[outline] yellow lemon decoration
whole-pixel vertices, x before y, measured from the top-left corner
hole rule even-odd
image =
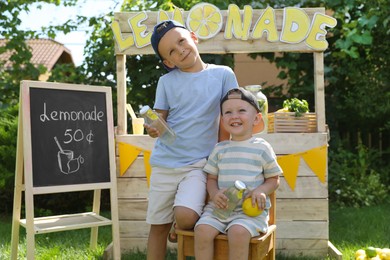
[[[222,15],[219,9],[215,6],[211,4],[207,3],[199,3],[192,7],[189,12],[187,20],[187,28],[196,33],[197,37],[201,39],[208,39],[213,37],[220,32],[223,24],[222,19]]]
[[[252,206],[252,200],[250,197],[245,199],[242,205],[243,212],[247,215],[251,217],[255,217],[261,214],[262,212],[263,211],[259,209],[257,205],[257,203],[255,207]]]

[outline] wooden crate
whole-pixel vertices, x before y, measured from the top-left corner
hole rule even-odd
[[[277,112],[273,113],[269,113],[268,118],[268,133],[312,133],[317,132],[317,122],[316,113],[305,113],[300,116],[295,116],[295,112]]]

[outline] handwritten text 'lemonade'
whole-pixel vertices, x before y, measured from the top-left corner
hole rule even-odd
[[[40,116],[40,120],[43,122],[50,121],[99,121],[103,121],[104,117],[104,112],[102,111],[97,111],[96,107],[95,105],[92,111],[60,111],[62,110],[56,111],[58,110],[47,111],[47,108],[46,103],[43,103],[43,112]]]

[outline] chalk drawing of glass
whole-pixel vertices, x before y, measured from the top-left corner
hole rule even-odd
[[[78,171],[80,167],[80,165],[84,163],[84,158],[80,155],[76,158],[74,158],[74,152],[70,150],[64,150],[59,143],[57,137],[54,137],[56,143],[59,149],[58,154],[57,153],[59,167],[61,172],[65,174],[69,174],[74,173]]]

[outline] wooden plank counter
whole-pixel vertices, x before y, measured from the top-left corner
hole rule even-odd
[[[276,222],[277,226],[276,237],[276,245],[277,253],[282,253],[286,255],[326,256],[328,251],[329,229],[328,198],[328,182],[322,183],[301,158],[294,192],[281,175],[281,185],[277,191]],[[145,222],[148,199],[148,189],[142,152],[135,161],[121,177],[117,172],[119,220],[121,247],[121,252],[127,252],[133,250],[146,250],[147,240],[150,226]],[[274,133],[260,135],[272,145],[277,155],[285,155],[303,152],[318,147],[327,145],[327,133]],[[146,135],[141,136],[129,135],[118,135],[115,142],[130,144],[151,151],[155,140]],[[175,248],[176,244],[169,243],[169,247]],[[117,158],[117,169],[119,169],[119,159]]]

